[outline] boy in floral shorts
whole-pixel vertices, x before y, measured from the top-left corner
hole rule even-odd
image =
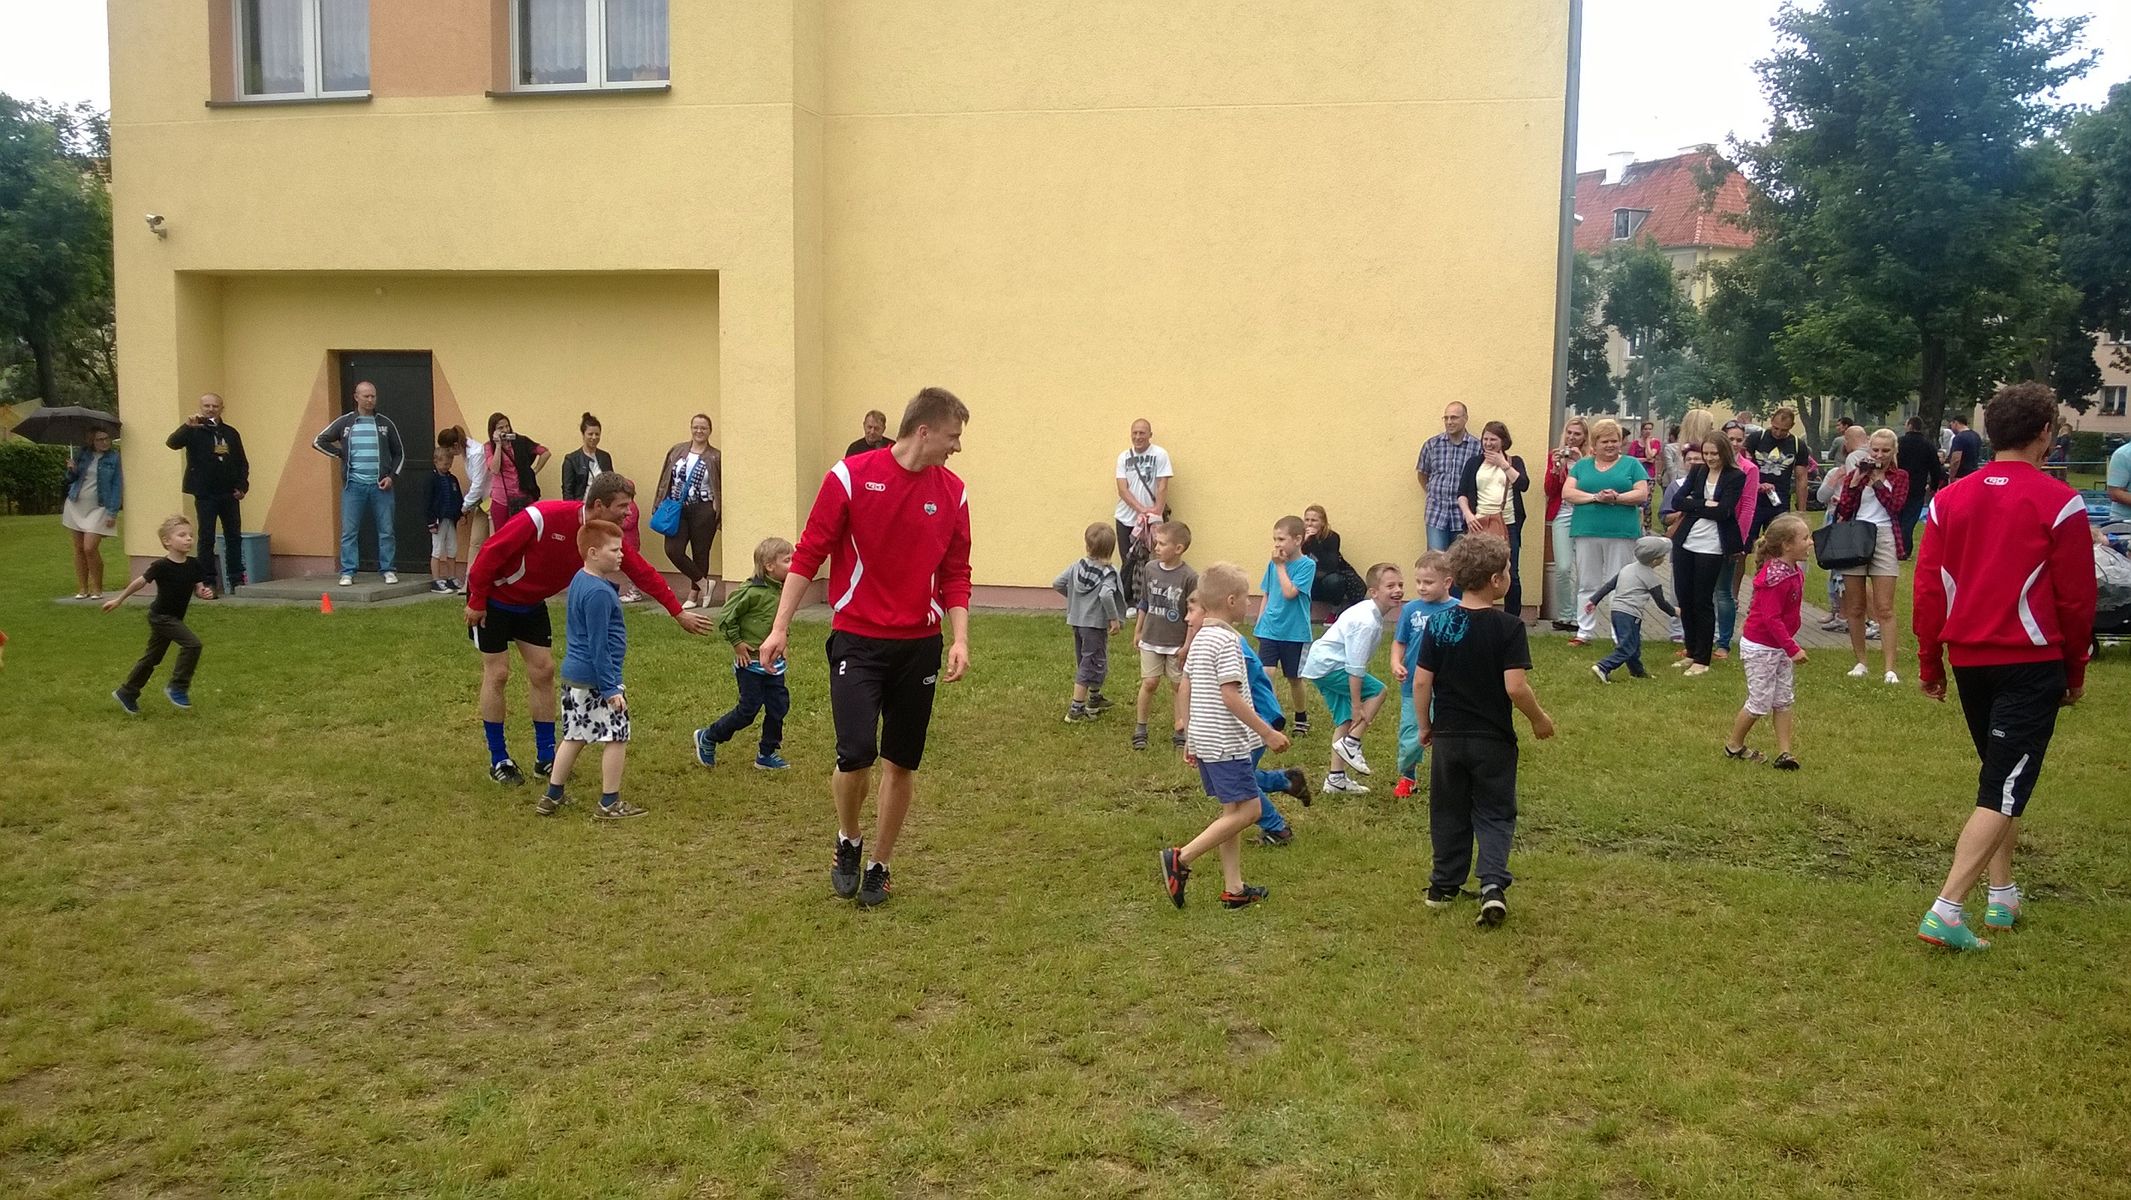
[[[624,536],[619,526],[608,521],[587,520],[576,538],[585,563],[568,588],[566,615],[567,652],[560,669],[562,730],[546,792],[535,806],[539,816],[553,815],[568,799],[563,789],[578,755],[589,744],[600,744],[602,797],[594,819],[619,820],[643,815],[645,810],[622,801],[619,793],[631,727],[620,674],[626,650],[626,635],[618,587],[611,577],[621,572]]]

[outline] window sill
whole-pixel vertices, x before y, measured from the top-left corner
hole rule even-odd
[[[209,99],[205,106],[212,109],[234,109],[262,107],[362,104],[370,103],[373,94],[366,92],[359,94],[320,96],[270,96],[224,100]]]
[[[670,81],[618,85],[552,86],[548,87],[506,90],[490,90],[484,93],[487,98],[499,100],[521,100],[554,97],[619,96],[669,93],[671,89]]]

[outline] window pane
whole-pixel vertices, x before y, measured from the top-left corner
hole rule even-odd
[[[669,79],[668,0],[605,0],[607,82],[662,81]]]
[[[319,24],[324,78],[323,90],[330,92],[360,92],[369,90],[369,0],[320,0]]]
[[[588,66],[586,0],[519,0],[518,83],[526,85],[589,83]]]
[[[243,0],[240,6],[242,60],[242,90],[245,95],[303,94],[306,90],[302,0]]]

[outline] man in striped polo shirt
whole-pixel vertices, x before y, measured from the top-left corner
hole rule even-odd
[[[383,583],[398,583],[394,569],[395,547],[393,481],[404,468],[404,448],[398,431],[390,419],[377,412],[377,389],[372,382],[362,381],[354,389],[355,411],[341,415],[314,439],[314,448],[342,463],[344,479],[340,508],[341,526],[339,560],[341,586],[352,585],[358,565],[358,542],[361,525],[366,514],[375,528]]]

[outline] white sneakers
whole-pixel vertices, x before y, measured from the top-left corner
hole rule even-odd
[[[396,572],[387,570],[383,572],[381,577],[382,582],[387,585],[396,585],[399,581]]]
[[[1599,665],[1594,663],[1590,669],[1600,682],[1609,685],[1611,681],[1609,673]]]
[[[1350,735],[1337,738],[1334,743],[1335,752],[1344,760],[1353,771],[1366,776],[1373,774],[1364,757],[1362,746],[1358,739]]]
[[[339,576],[338,585],[344,587],[352,586],[354,581],[353,573],[349,572],[344,572]]]
[[[1339,774],[1328,774],[1319,787],[1319,791],[1325,793],[1340,793],[1354,795],[1367,794],[1370,790],[1367,786],[1347,777],[1343,772]]]
[[[1858,679],[1867,678],[1868,670],[1864,663],[1858,661],[1847,674],[1847,678]]]
[[[1896,672],[1892,671],[1888,671],[1884,673],[1883,682],[1887,685],[1899,685],[1900,680]]]

